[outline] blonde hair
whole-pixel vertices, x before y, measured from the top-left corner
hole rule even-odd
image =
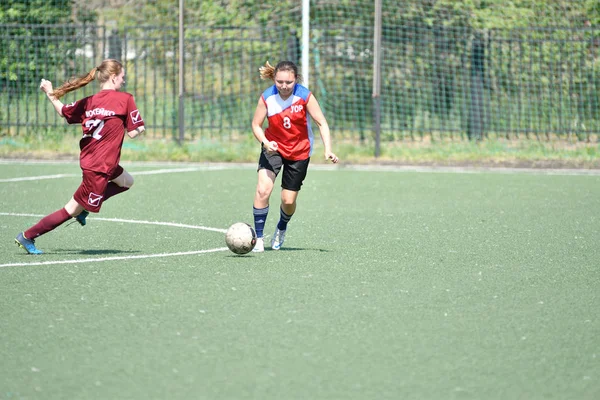
[[[266,61],[265,65],[259,68],[260,77],[264,80],[274,80],[275,76],[278,71],[289,71],[293,73],[296,80],[299,84],[302,80],[302,76],[298,74],[298,68],[293,62],[289,61],[282,61],[278,63],[275,67],[270,64],[269,61]]]
[[[95,79],[97,79],[102,84],[108,81],[112,75],[119,75],[123,68],[122,64],[118,61],[114,59],[106,59],[97,67],[95,67],[86,74],[76,77],[71,78],[53,91],[52,95],[58,99],[70,92],[85,86]]]

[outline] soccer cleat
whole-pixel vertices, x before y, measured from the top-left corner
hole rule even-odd
[[[85,226],[86,224],[86,219],[89,214],[89,212],[85,210],[83,210],[80,214],[76,216],[76,219],[78,223],[82,226]]]
[[[275,232],[271,241],[271,245],[273,250],[279,250],[283,244],[284,242],[286,230],[280,230],[278,227]]]
[[[253,252],[264,252],[264,238],[262,237],[256,239],[256,243],[252,251]]]
[[[32,239],[27,239],[24,235],[24,233],[19,233],[15,239],[15,241],[18,245],[24,249],[30,254],[42,254],[43,252],[37,249],[34,243],[35,241]]]

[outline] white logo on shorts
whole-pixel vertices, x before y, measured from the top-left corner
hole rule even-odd
[[[88,199],[88,204],[89,204],[96,207],[99,205],[100,201],[103,197],[103,195],[100,195],[90,192]]]

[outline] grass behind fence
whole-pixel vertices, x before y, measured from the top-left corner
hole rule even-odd
[[[477,142],[454,139],[435,133],[426,137],[416,137],[412,140],[395,141],[381,140],[379,157],[375,157],[376,145],[372,137],[366,137],[363,141],[346,139],[336,134],[332,134],[333,150],[345,163],[360,164],[383,163],[429,165],[466,165],[569,168],[600,168],[599,145],[594,135],[590,141],[580,141],[574,136],[565,140],[550,136],[550,140],[540,141],[524,137],[512,140],[492,138]],[[229,138],[203,137],[192,140],[187,139],[180,145],[172,135],[163,139],[155,139],[148,134],[132,140],[126,137],[121,155],[124,161],[221,162],[257,162],[259,147],[250,130],[231,132]],[[49,129],[25,136],[0,136],[0,157],[17,158],[78,159],[79,127],[64,127]],[[323,149],[318,132],[315,132],[315,147],[311,163],[323,163]]]

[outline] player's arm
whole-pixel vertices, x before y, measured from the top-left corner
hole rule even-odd
[[[145,131],[145,126],[142,125],[131,131],[128,131],[127,134],[130,138],[134,138]]]
[[[61,117],[63,116],[62,109],[64,105],[62,102],[53,95],[53,87],[51,82],[42,78],[40,85],[40,89],[45,92],[47,97],[52,104],[55,110]]]
[[[130,138],[134,138],[145,131],[144,123],[136,104],[133,95],[129,95],[127,102],[127,115],[125,125],[125,129],[127,134]]]
[[[252,122],[252,130],[255,137],[268,152],[272,152],[277,151],[278,146],[276,141],[269,141],[266,137],[262,126],[267,115],[267,110],[266,105],[261,97],[258,102]]]
[[[339,161],[337,156],[332,152],[331,147],[331,143],[330,130],[326,119],[314,95],[311,95],[307,104],[307,110],[309,114],[315,122],[319,127],[320,134],[324,145],[324,154],[326,160],[330,160],[334,163],[337,163]]]

